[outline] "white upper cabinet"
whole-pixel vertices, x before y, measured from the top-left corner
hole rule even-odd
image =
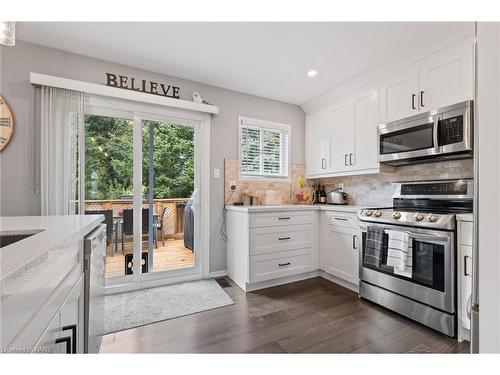
[[[419,113],[473,99],[474,95],[474,38],[467,38],[462,41],[435,53],[415,63],[384,78],[380,84],[380,117],[381,123],[397,120]]]
[[[328,112],[324,110],[305,115],[306,116],[305,133],[305,147],[307,172],[308,176],[320,175],[326,173],[329,161],[327,154],[329,150],[329,142],[327,130]]]
[[[366,170],[375,169],[379,167],[377,159],[377,127],[379,123],[379,96],[378,91],[375,87],[374,89],[366,91],[355,97],[353,103],[355,140],[354,147],[354,153],[350,156],[349,160],[352,166],[357,170]]]
[[[472,40],[467,39],[462,42],[434,54],[425,59],[420,66],[419,75],[419,100],[420,110],[424,112],[428,110],[443,107],[474,98],[474,45]]]
[[[382,124],[393,120],[410,116],[414,114],[418,113],[418,100],[417,96],[418,88],[418,69],[413,68],[404,69],[391,75],[381,82],[380,87],[380,120]]]
[[[353,153],[354,137],[355,139],[354,117],[353,102],[348,100],[342,103],[331,110],[330,115],[331,121],[329,122],[330,150],[330,160],[328,172],[337,172],[346,170],[350,167],[349,160],[349,155]]]

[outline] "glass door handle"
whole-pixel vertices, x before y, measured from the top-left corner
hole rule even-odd
[[[66,343],[66,354],[71,354],[71,337],[69,336],[64,336],[66,337],[59,338],[55,340],[55,344]]]

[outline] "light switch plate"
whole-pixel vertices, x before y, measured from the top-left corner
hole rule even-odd
[[[217,168],[213,170],[213,177],[217,179],[220,178],[220,169],[217,169]]]
[[[344,185],[343,183],[339,183],[338,185],[338,189],[341,193],[342,191],[343,193]]]

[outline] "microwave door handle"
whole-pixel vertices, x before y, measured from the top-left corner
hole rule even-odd
[[[434,120],[433,131],[433,140],[435,153],[439,153],[440,151],[439,139],[438,135],[439,127],[440,116],[436,116]]]

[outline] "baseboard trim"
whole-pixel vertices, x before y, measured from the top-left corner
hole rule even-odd
[[[228,276],[228,274],[227,270],[222,270],[218,271],[210,272],[209,275],[210,278],[215,278]]]

